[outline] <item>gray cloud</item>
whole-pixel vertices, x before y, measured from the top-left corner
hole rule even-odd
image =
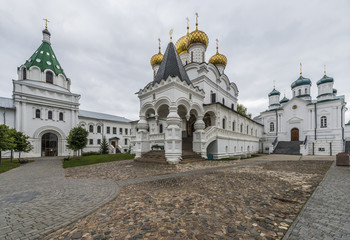
[[[0,61],[1,65],[0,78],[0,96],[11,97],[12,91],[11,79],[17,79],[16,68],[26,61],[41,43],[44,23],[41,19],[46,17],[50,20],[49,29],[52,35],[52,46],[67,75],[72,81],[72,91],[82,95],[80,108],[123,116],[133,119],[138,119],[139,101],[135,93],[153,79],[149,60],[157,51],[157,38],[161,37],[163,52],[169,40],[169,29],[174,28],[174,41],[186,33],[186,17],[190,17],[190,31],[194,29],[195,18],[194,13],[199,12],[199,28],[207,33],[210,41],[206,56],[207,60],[215,53],[215,39],[219,38],[220,52],[228,57],[226,73],[232,82],[236,83],[239,89],[239,102],[243,103],[254,116],[267,108],[267,95],[272,89],[274,79],[277,89],[283,94],[285,89],[287,97],[291,97],[290,84],[299,77],[299,62],[303,62],[303,75],[313,81],[312,94],[315,99],[317,93],[316,82],[323,76],[323,64],[327,64],[327,74],[335,78],[335,85],[339,95],[350,95],[350,85],[347,81],[350,75],[350,18],[348,13],[350,2],[345,0],[333,1],[277,1],[182,1],[88,1],[84,0],[72,1],[22,1],[16,0],[10,1],[0,0]],[[350,119],[348,112],[346,120]]]

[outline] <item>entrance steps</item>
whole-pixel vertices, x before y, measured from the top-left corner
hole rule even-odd
[[[194,152],[193,153],[192,146],[192,137],[187,137],[182,139],[182,159],[180,162],[181,164],[185,164],[199,161],[203,161],[206,159],[199,156],[201,155]],[[142,154],[141,158],[138,158],[134,160],[137,162],[151,163],[166,164],[165,151],[163,150],[152,150],[143,154]]]
[[[277,145],[273,152],[275,154],[296,155],[300,155],[300,145],[304,142],[300,141],[279,141]]]

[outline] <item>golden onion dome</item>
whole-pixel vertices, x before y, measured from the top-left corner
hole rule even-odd
[[[196,30],[192,31],[189,36],[188,47],[194,44],[201,44],[205,45],[205,48],[207,48],[209,41],[208,37],[205,32],[198,30],[198,15],[196,12]]]
[[[178,40],[175,45],[176,49],[178,54],[180,55],[185,52],[187,52],[188,46],[188,35],[184,35],[186,36],[183,36],[179,39]]]
[[[221,54],[219,54],[218,49],[218,39],[216,39],[217,43],[216,50],[217,50],[215,55],[214,55],[209,59],[209,63],[211,63],[215,65],[221,65],[226,66],[227,64],[227,59],[225,55]]]
[[[150,62],[152,67],[155,65],[160,65],[163,59],[163,54],[161,54],[160,38],[159,40],[158,38],[159,42],[159,52],[151,57],[151,58]]]

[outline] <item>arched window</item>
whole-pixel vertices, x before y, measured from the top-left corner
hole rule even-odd
[[[234,110],[234,104],[231,104],[231,109]]]
[[[251,135],[253,135],[253,128],[251,128]]]
[[[128,139],[125,139],[124,141],[126,146],[128,143]]]
[[[225,105],[225,99],[223,97],[222,102],[222,104]]]
[[[223,118],[222,123],[222,128],[225,129],[225,126],[226,120],[227,119]]]
[[[274,132],[274,122],[270,122],[270,132]]]
[[[23,68],[22,73],[22,78],[23,80],[27,79],[27,73],[26,68]]]
[[[321,128],[326,128],[327,126],[327,117],[326,116],[322,116],[321,119]]]
[[[35,114],[36,119],[37,118],[41,118],[41,111],[38,109],[36,109]]]
[[[63,115],[63,113],[61,111],[59,114],[59,120],[62,121],[64,120]]]
[[[89,125],[89,132],[93,133],[93,125]]]
[[[305,88],[305,94],[307,94],[307,88]]]
[[[163,133],[163,125],[161,123],[159,126],[159,133]]]
[[[235,121],[233,121],[232,124],[232,131],[235,131]]]
[[[301,89],[298,90],[298,95],[301,95]]]
[[[243,130],[243,124],[241,124],[240,127],[240,131],[242,134]]]
[[[46,82],[49,83],[53,84],[53,73],[49,71],[47,71],[46,74]]]
[[[101,126],[97,126],[97,133],[101,133]]]
[[[52,111],[48,111],[48,119],[53,119],[53,115]]]
[[[246,134],[250,133],[249,132],[249,128],[247,124],[246,130]]]

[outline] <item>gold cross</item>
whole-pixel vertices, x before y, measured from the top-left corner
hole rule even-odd
[[[47,23],[50,22],[46,17],[45,19],[43,19],[45,22],[45,29],[47,29]]]
[[[324,65],[324,75],[326,75],[326,65]]]
[[[302,76],[302,63],[300,63],[300,76]]]
[[[218,43],[219,41],[216,37],[216,45],[217,55],[218,53]]]
[[[170,42],[172,42],[172,39],[173,29],[170,29],[169,33],[170,37]]]
[[[158,38],[159,44],[159,55],[161,52],[161,40],[162,39]]]
[[[197,12],[195,13],[196,17],[196,30],[198,30],[198,18],[199,16]]]
[[[186,17],[187,25],[187,34],[189,34],[189,19],[190,18]]]

